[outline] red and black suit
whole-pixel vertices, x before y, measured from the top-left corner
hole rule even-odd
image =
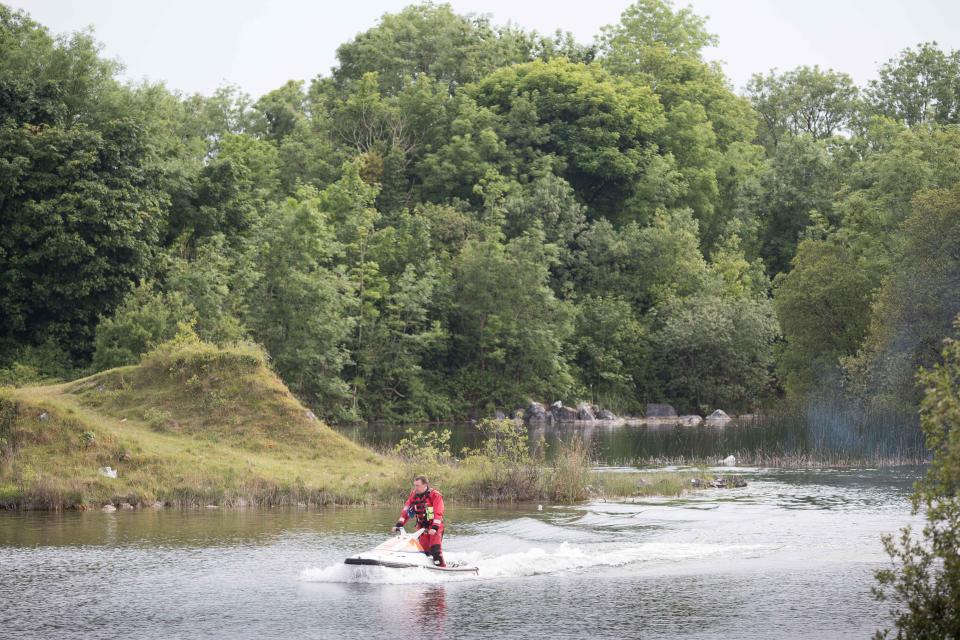
[[[423,493],[411,492],[403,507],[397,526],[402,528],[408,519],[415,518],[417,527],[424,530],[419,539],[420,544],[426,553],[432,556],[436,564],[441,567],[446,566],[442,554],[442,539],[444,528],[443,516],[444,512],[443,498],[440,492],[428,487]]]

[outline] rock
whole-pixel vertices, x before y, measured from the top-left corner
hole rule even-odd
[[[125,502],[121,502],[119,505],[119,509],[122,511],[132,511],[134,510],[134,506],[129,503]]]
[[[208,509],[217,509],[219,505],[209,504],[205,506]]]
[[[582,404],[577,407],[577,419],[583,421],[594,421],[596,418],[592,409],[589,404]]]
[[[678,414],[674,408],[668,404],[659,404],[651,403],[646,405],[645,417],[650,418],[676,418]]]
[[[306,410],[305,412],[305,416],[308,420],[312,421],[316,421],[317,417],[314,412],[310,410]]]
[[[728,414],[722,410],[717,409],[706,418],[706,424],[709,426],[723,426],[727,424],[732,420]]]
[[[164,508],[164,503],[159,501],[156,501],[151,504],[152,509],[160,509]]]
[[[578,413],[577,410],[571,407],[565,407],[559,401],[551,405],[550,412],[555,422],[572,422],[577,420]]]
[[[693,427],[698,426],[703,423],[703,418],[698,415],[683,415],[678,418],[678,422],[683,426],[689,426]]]
[[[742,476],[736,475],[731,475],[725,477],[726,484],[728,488],[741,488],[747,486],[747,482],[743,478]]]
[[[596,413],[597,418],[601,420],[616,420],[617,416],[612,412],[606,409],[602,409]]]
[[[123,451],[119,457],[120,462],[121,461],[126,462],[131,460],[132,456],[131,452],[127,451]]]
[[[730,455],[719,462],[725,466],[736,466],[736,459],[734,455]]]
[[[524,419],[528,422],[545,422],[549,420],[550,416],[543,404],[531,400],[524,411]]]
[[[45,411],[38,415],[38,420],[41,421],[47,421],[49,418],[49,414]]]
[[[708,483],[711,488],[725,488],[726,486],[724,479],[721,477],[716,477]]]
[[[704,486],[704,482],[702,479],[698,478],[694,478],[692,479],[691,480],[691,485],[695,488],[703,488]]]
[[[101,507],[101,511],[106,512],[114,512],[117,510],[115,506],[111,504],[107,503],[109,504],[106,504]]]
[[[117,470],[113,469],[109,466],[99,468],[99,473],[104,476],[113,479],[117,478]]]

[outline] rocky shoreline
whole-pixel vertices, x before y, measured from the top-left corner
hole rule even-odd
[[[527,424],[538,425],[559,424],[613,426],[670,425],[696,427],[701,425],[711,427],[722,427],[733,422],[748,422],[753,420],[753,414],[731,415],[719,408],[705,417],[694,414],[679,415],[670,404],[648,404],[643,416],[618,416],[607,409],[587,403],[581,403],[574,407],[565,406],[560,400],[548,405],[535,401],[531,401],[524,407],[519,407],[513,415]],[[503,419],[508,416],[498,412],[495,417]]]

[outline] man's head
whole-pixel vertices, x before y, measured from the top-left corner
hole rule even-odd
[[[429,482],[426,476],[422,475],[419,475],[414,478],[413,486],[416,493],[421,494],[425,492],[429,487]]]

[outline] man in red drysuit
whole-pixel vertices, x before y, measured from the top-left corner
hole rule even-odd
[[[421,475],[414,479],[413,489],[405,503],[400,516],[394,527],[394,532],[400,532],[408,519],[415,518],[417,529],[425,529],[418,540],[426,554],[432,556],[435,564],[440,567],[445,567],[441,546],[444,527],[443,517],[444,513],[443,497],[439,492],[429,486],[428,478]]]

